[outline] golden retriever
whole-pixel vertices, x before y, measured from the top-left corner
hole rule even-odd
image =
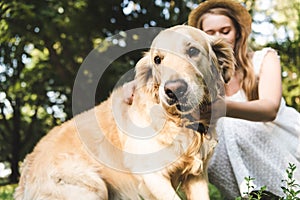
[[[135,78],[136,86],[131,106],[125,102],[122,87],[115,89],[107,100],[94,108],[75,117],[59,126],[54,128],[37,144],[32,153],[25,158],[21,173],[20,181],[15,193],[15,200],[61,200],[140,199],[159,199],[163,200],[180,199],[175,189],[180,186],[188,199],[209,199],[208,188],[207,165],[217,141],[213,123],[208,119],[201,118],[195,121],[192,114],[209,106],[221,92],[221,86],[230,79],[234,70],[234,60],[231,48],[223,40],[210,37],[198,29],[184,25],[179,25],[160,32],[153,41],[150,49],[135,66],[136,74]]]

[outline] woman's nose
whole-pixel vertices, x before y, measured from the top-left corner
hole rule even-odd
[[[219,32],[215,32],[215,34],[214,35],[219,37],[220,35],[220,33]]]

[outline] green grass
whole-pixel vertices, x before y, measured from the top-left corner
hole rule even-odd
[[[13,200],[13,194],[15,189],[17,185],[13,184],[15,185],[12,185],[0,186],[0,200]],[[210,194],[210,198],[213,200],[222,200],[220,193],[213,185],[209,185]]]
[[[296,169],[296,165],[290,163],[288,168],[286,170],[288,177],[286,180],[282,180],[282,182],[285,185],[281,187],[285,195],[285,197],[281,197],[281,200],[300,200],[299,196],[300,192],[300,185],[296,183],[294,178],[293,176],[294,172]],[[13,200],[13,194],[15,189],[17,185],[15,184],[13,185],[0,186],[0,200]],[[221,195],[221,194],[216,187],[211,184],[209,185],[209,189],[210,199],[213,200],[221,200],[223,199]],[[180,190],[180,185],[176,190],[182,199],[185,200],[185,196]],[[260,200],[260,193],[257,194],[258,198],[254,198],[251,194],[247,194],[249,195],[249,200]],[[246,182],[247,181],[254,180],[254,178],[249,177],[245,177]],[[262,192],[267,188],[263,187],[262,187],[260,192]],[[236,198],[236,200],[242,199],[241,198],[241,197]],[[252,188],[249,184],[248,189]]]
[[[213,200],[221,200],[223,199],[220,192],[219,191],[214,185],[210,184],[209,187],[209,191],[210,199]]]

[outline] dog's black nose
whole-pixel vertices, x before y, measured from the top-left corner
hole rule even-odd
[[[178,100],[184,96],[187,91],[187,84],[184,80],[180,79],[177,80],[167,81],[164,87],[165,94],[171,99],[173,100],[173,104],[174,103]]]

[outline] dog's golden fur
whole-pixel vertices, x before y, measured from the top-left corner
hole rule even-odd
[[[207,165],[216,144],[216,137],[214,131],[214,124],[210,124],[210,119],[201,119],[196,122],[205,129],[197,129],[188,127],[194,123],[191,113],[196,111],[200,107],[210,104],[220,93],[220,86],[229,80],[233,72],[234,64],[232,52],[224,41],[209,37],[201,31],[192,27],[180,25],[161,32],[154,40],[150,50],[136,65],[136,87],[132,106],[125,103],[122,88],[116,89],[108,99],[93,109],[79,115],[50,131],[37,145],[31,154],[24,159],[20,181],[15,193],[15,200],[54,199],[64,200],[85,199],[147,199],[180,199],[174,188],[180,183],[188,199],[209,199],[208,188]],[[179,90],[178,83],[185,91],[179,91],[181,97],[174,97],[172,91]]]

